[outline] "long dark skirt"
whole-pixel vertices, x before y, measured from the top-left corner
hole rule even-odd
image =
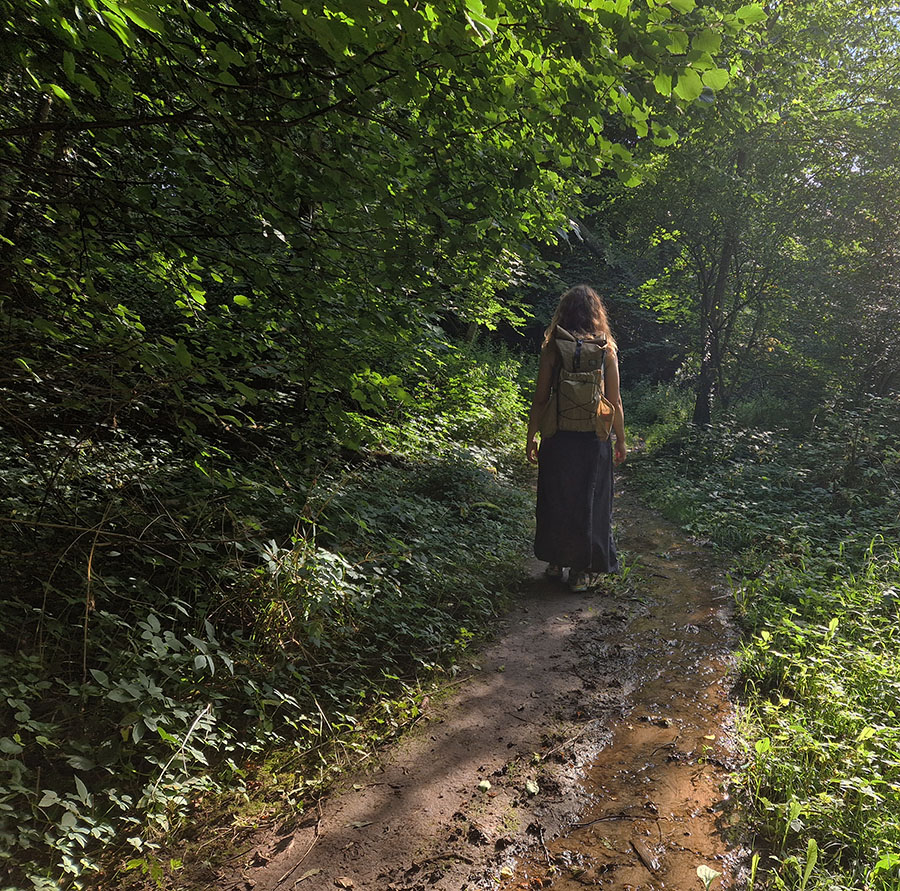
[[[611,441],[601,442],[593,432],[560,431],[540,444],[537,501],[537,523],[534,552],[538,559],[580,571],[613,572],[618,570],[618,558],[612,532],[613,468]]]

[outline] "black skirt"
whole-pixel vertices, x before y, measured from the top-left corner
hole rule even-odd
[[[604,572],[618,572],[618,558],[612,531],[613,468],[611,440],[603,442],[592,432],[559,431],[540,445],[539,456],[537,503],[537,520],[534,553],[538,559],[579,571]]]

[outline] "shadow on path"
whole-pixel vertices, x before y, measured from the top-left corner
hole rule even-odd
[[[624,492],[616,497],[619,540],[634,566],[626,584],[614,579],[612,594],[575,594],[536,575],[480,660],[480,669],[387,754],[377,770],[351,777],[290,835],[265,837],[236,873],[223,878],[220,888],[266,891],[354,888],[358,891],[458,891],[481,888],[520,888],[699,889],[696,868],[702,862],[723,873],[723,887],[730,887],[738,852],[730,849],[721,786],[729,770],[732,711],[727,695],[734,635],[729,613],[730,602],[705,552]]]

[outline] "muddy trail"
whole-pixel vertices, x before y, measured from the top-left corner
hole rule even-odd
[[[215,887],[245,891],[322,891],[336,887],[364,891],[461,891],[596,887],[618,891],[701,890],[697,867],[704,864],[719,873],[712,889],[735,888],[742,859],[724,786],[736,756],[732,748],[733,708],[729,699],[736,639],[727,589],[707,552],[637,501],[620,479],[616,499],[617,536],[629,568],[625,579],[613,578],[607,591],[573,595],[561,582],[542,579],[540,566],[493,641],[447,698],[428,709],[414,731],[386,754],[378,768],[349,778],[301,822],[258,838],[258,844]]]

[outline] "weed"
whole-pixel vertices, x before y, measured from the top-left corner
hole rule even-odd
[[[0,504],[4,554],[21,553],[7,575],[0,621],[0,690],[4,729],[0,735],[0,842],[13,887],[82,887],[120,862],[151,881],[189,881],[189,864],[174,876],[170,851],[228,808],[249,828],[274,813],[307,809],[340,770],[371,758],[376,748],[417,723],[426,689],[442,683],[471,642],[489,631],[510,584],[520,573],[532,500],[501,468],[518,466],[498,446],[522,420],[517,363],[502,351],[463,347],[441,372],[450,391],[431,395],[431,417],[413,415],[367,429],[368,442],[403,441],[391,452],[349,455],[344,463],[315,463],[274,436],[245,455],[210,448],[196,458],[173,441],[147,438],[119,429],[85,442],[64,433],[49,434],[28,450],[4,440]],[[371,377],[359,382],[360,398],[371,402],[395,383]],[[465,389],[456,379],[466,367],[478,381],[480,406],[465,405]],[[64,522],[44,522],[45,506],[63,513]]]
[[[900,641],[898,599],[900,588],[900,550],[891,544],[900,537],[900,470],[896,458],[896,430],[900,429],[900,400],[869,398],[820,412],[815,427],[801,435],[784,431],[740,430],[730,422],[661,442],[655,453],[638,461],[634,477],[650,499],[689,530],[736,555],[732,581],[738,611],[748,633],[740,658],[745,702],[742,730],[748,739],[748,764],[736,778],[751,827],[772,850],[767,881],[773,889],[858,888],[887,891],[900,882]],[[756,885],[759,859],[751,865],[751,885]]]

